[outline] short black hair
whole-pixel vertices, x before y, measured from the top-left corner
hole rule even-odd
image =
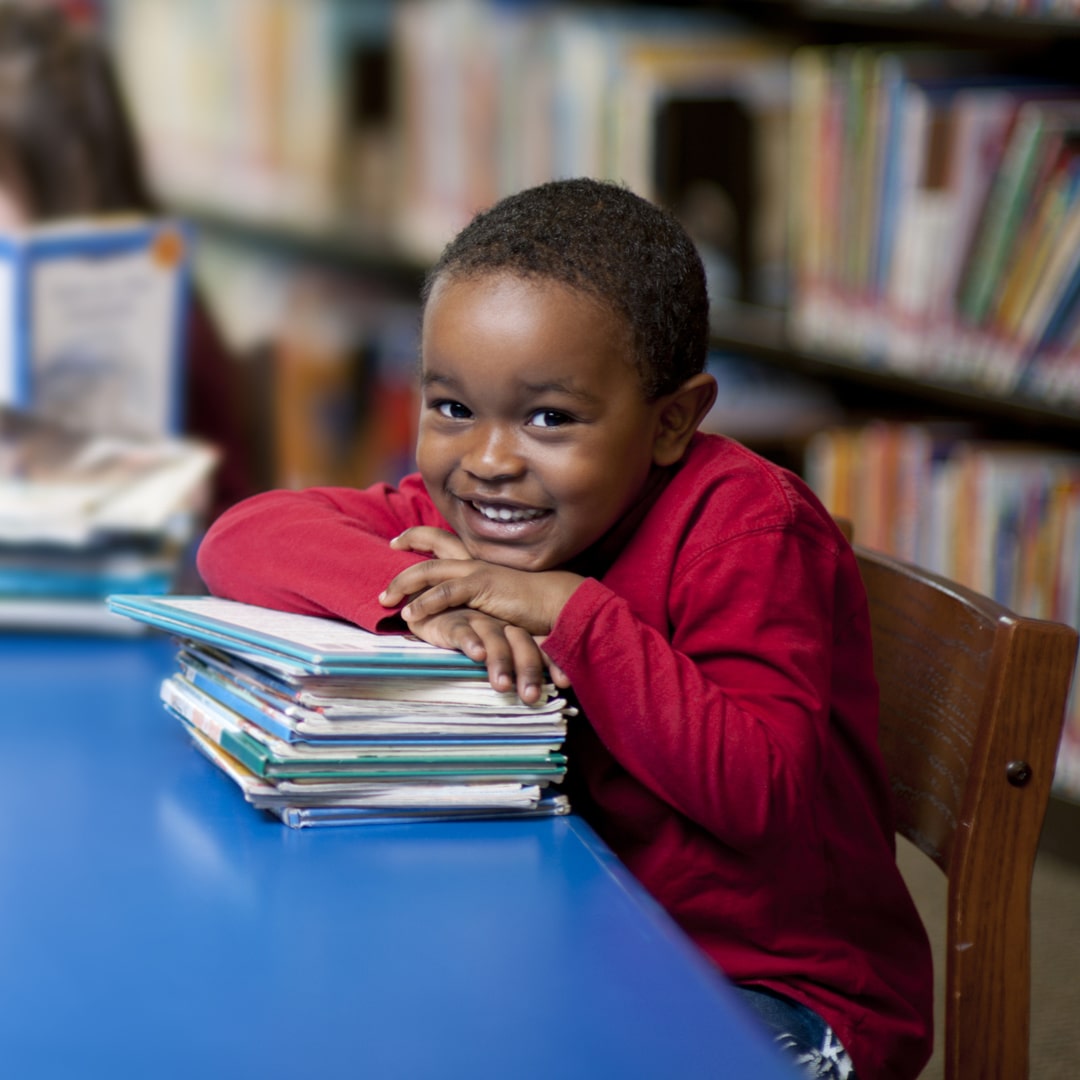
[[[553,280],[591,295],[625,321],[631,333],[635,362],[647,399],[654,400],[703,370],[708,346],[709,316],[705,275],[701,258],[685,229],[670,212],[614,182],[579,178],[551,181],[509,196],[480,213],[451,240],[427,275],[421,295],[425,305],[438,280],[476,277],[502,270],[525,278]]]

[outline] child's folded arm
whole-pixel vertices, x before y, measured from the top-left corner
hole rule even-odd
[[[371,630],[401,630],[403,626],[395,611],[378,604],[377,596],[387,582],[408,565],[426,558],[421,554],[391,549],[389,542],[407,527],[424,524],[445,528],[445,524],[405,482],[399,490],[381,484],[362,491],[345,488],[318,488],[301,491],[270,491],[241,502],[217,519],[208,531],[198,551],[198,569],[210,592],[226,598],[299,613],[342,618]]]
[[[832,574],[827,558],[818,566],[801,565],[796,546],[780,537],[755,537],[755,560],[773,563],[759,575],[725,574],[725,567],[740,562],[727,556],[705,561],[684,577],[669,601],[674,640],[636,615],[630,603],[596,580],[587,580],[569,601],[543,648],[569,677],[590,724],[615,758],[644,786],[735,848],[745,850],[782,836],[806,809],[824,763],[820,752],[828,719],[832,661]]]

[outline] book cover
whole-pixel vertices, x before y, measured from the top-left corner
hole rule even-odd
[[[191,237],[179,221],[136,218],[112,219],[86,218],[0,234],[0,401],[92,432],[156,437],[176,431],[182,414],[181,371],[189,285]]]
[[[404,635],[376,634],[334,619],[287,613],[209,596],[146,597],[121,593],[107,598],[111,610],[187,638],[246,655],[254,655],[291,674],[403,674],[417,676],[470,672],[478,679],[486,678],[486,668],[454,650],[440,648]]]

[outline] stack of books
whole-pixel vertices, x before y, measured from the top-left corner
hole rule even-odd
[[[566,760],[561,751],[572,707],[549,685],[538,704],[524,705],[514,693],[499,693],[488,684],[485,669],[456,651],[438,648],[406,635],[378,635],[335,620],[280,612],[212,597],[115,595],[108,602],[113,612],[172,634],[179,640],[178,670],[162,682],[161,700],[189,733],[195,746],[240,787],[247,802],[295,828],[320,825],[568,814],[568,799],[553,787],[565,776]]]
[[[109,612],[104,599],[112,592],[163,594],[174,588],[184,572],[193,539],[200,528],[218,451],[195,440],[89,434],[10,408],[0,407],[0,626],[123,632],[133,625]]]

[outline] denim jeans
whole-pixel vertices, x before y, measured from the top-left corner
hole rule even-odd
[[[783,1054],[791,1060],[808,1080],[858,1080],[849,1055],[828,1024],[813,1010],[782,995],[767,990],[737,987],[742,1000],[763,1022]]]

